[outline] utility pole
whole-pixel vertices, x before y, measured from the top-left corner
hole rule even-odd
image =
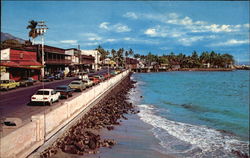
[[[46,26],[44,21],[38,21],[38,26],[37,24],[38,28],[36,28],[36,30],[39,36],[40,35],[41,35],[42,43],[42,66],[41,73],[41,77],[44,78],[44,74],[45,70],[44,69],[45,65],[44,58],[44,34],[48,28],[46,27],[48,26]]]

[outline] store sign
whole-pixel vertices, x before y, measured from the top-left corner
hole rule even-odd
[[[1,51],[1,56],[0,54],[1,60],[10,60],[10,48],[2,50]]]

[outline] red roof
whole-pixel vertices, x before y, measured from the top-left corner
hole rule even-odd
[[[32,69],[40,69],[42,66],[42,64],[36,61],[1,61],[0,64],[0,66],[13,67],[21,68]]]

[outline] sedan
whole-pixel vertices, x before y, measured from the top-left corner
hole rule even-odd
[[[59,101],[60,92],[56,92],[55,90],[51,89],[39,89],[31,98],[31,102],[35,102],[48,103],[50,105],[52,105],[53,102],[55,102]]]
[[[69,87],[73,89],[78,90],[81,92],[86,88],[85,84],[80,80],[76,80],[72,81],[69,85]]]
[[[30,86],[35,84],[33,83],[37,82],[31,77],[27,78],[25,78],[19,81],[20,82],[20,86],[26,86],[24,87]]]
[[[63,85],[56,87],[55,91],[58,92],[60,92],[60,97],[63,97],[67,99],[67,98],[72,96],[73,94],[74,89],[72,89],[67,85]]]

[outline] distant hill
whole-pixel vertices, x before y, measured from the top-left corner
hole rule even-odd
[[[1,42],[9,39],[14,39],[20,42],[21,43],[25,43],[25,40],[14,36],[8,33],[5,33],[1,32]]]

